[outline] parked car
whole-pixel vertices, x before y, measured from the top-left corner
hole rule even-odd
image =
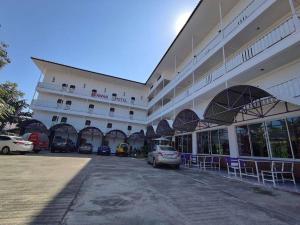
[[[127,143],[121,143],[117,146],[116,151],[116,156],[128,156],[129,146]]]
[[[93,145],[89,143],[83,143],[85,144],[81,144],[78,148],[78,153],[92,154],[93,150]]]
[[[29,141],[26,141],[20,137],[15,136],[1,135],[0,136],[0,150],[2,154],[9,154],[12,152],[18,152],[22,154],[25,154],[32,151],[33,149],[33,143]]]
[[[74,143],[71,139],[65,138],[59,137],[61,136],[55,136],[51,145],[51,152],[53,152],[53,153],[57,151],[62,152],[72,152],[76,151],[76,148]]]
[[[109,146],[103,145],[99,147],[98,148],[97,154],[100,155],[110,155],[111,154],[111,150]]]
[[[148,163],[152,164],[154,168],[158,166],[163,164],[168,165],[174,166],[177,169],[181,168],[180,167],[181,160],[180,153],[176,151],[176,149],[171,146],[163,145],[155,145],[152,150],[148,153],[148,159],[147,157]]]
[[[22,136],[23,139],[29,141],[33,142],[34,147],[33,148],[33,152],[37,153],[41,151],[42,150],[48,150],[49,144],[49,140],[47,135],[43,133],[35,132],[31,133],[27,133]]]

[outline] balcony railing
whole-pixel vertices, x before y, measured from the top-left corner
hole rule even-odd
[[[209,54],[213,50],[219,45],[222,40],[222,33],[220,32],[214,36],[210,42],[197,54],[192,59],[187,62],[185,66],[181,70],[181,71],[174,75],[174,79],[169,83],[165,87],[165,88],[160,91],[160,93],[149,102],[149,106],[152,106],[160,99],[172,89],[176,84],[180,82],[184,79],[195,69],[195,65],[199,65],[199,64],[204,62]],[[224,29],[224,37],[226,37],[240,26],[260,7],[269,0],[253,0],[244,10],[227,25]]]
[[[95,110],[91,110],[88,108],[85,110],[73,109],[71,105],[68,109],[65,108],[57,107],[57,104],[51,104],[51,103],[40,100],[33,100],[31,104],[32,109],[33,108],[36,107],[40,107],[50,109],[64,113],[73,113],[71,112],[82,114],[88,114],[92,116],[110,117],[111,119],[118,120],[126,120],[135,121],[143,123],[145,123],[145,119],[138,118],[133,116],[130,117],[130,115],[126,116],[121,115],[113,113],[113,115],[112,116],[109,112],[107,113],[103,113],[95,112]]]
[[[61,86],[49,83],[43,82],[39,82],[38,85],[39,88],[42,88],[58,92],[65,93],[65,94],[69,93],[72,95],[77,95],[78,97],[87,98],[91,99],[96,100],[107,102],[115,103],[128,106],[135,107],[141,107],[145,108],[147,106],[146,104],[142,104],[136,101],[133,101],[126,99],[126,102],[122,101],[118,101],[118,98],[117,98],[103,94],[97,93],[101,96],[106,96],[105,98],[93,96],[91,91],[90,94],[87,92],[83,92],[75,89],[70,91],[67,87],[67,89],[61,87]]]
[[[245,48],[232,56],[227,62],[226,60],[226,66],[222,65],[215,68],[206,74],[199,80],[194,83],[195,84],[170,101],[174,104],[179,102],[186,98],[195,92],[202,89],[227,73],[238,67],[271,47],[295,32],[296,31],[294,23],[292,18],[288,19],[276,27],[271,31],[262,37],[252,43],[249,47]],[[150,120],[156,116],[163,114],[166,110],[170,108],[169,104],[167,108],[166,106],[160,108],[159,110],[151,114],[149,118]]]

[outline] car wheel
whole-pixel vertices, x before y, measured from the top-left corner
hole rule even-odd
[[[154,157],[153,162],[152,164],[153,168],[157,168],[157,166],[155,158]]]
[[[3,153],[1,154],[7,154],[7,156],[10,152],[10,148],[8,147],[3,147],[1,152]]]

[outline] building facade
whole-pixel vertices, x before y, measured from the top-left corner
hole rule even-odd
[[[300,1],[290,0],[202,0],[197,6],[190,18],[148,79],[145,84],[82,70],[67,66],[34,58],[33,59],[43,75],[37,87],[37,94],[32,103],[34,118],[45,124],[48,129],[60,122],[71,124],[77,132],[87,127],[94,127],[100,130],[97,140],[114,130],[120,131],[107,139],[112,147],[122,139],[142,130],[148,138],[163,136],[172,139],[177,149],[184,153],[203,154],[212,154],[235,157],[248,157],[285,159],[300,161]],[[142,141],[135,141],[142,145]],[[87,138],[91,136],[89,132]]]

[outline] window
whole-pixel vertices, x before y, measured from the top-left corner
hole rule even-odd
[[[52,83],[56,82],[55,81],[55,77],[52,78]]]
[[[250,156],[252,155],[251,148],[250,144],[249,137],[248,127],[246,126],[239,126],[241,127],[236,127],[237,142],[238,142],[239,155],[244,156]]]
[[[124,98],[126,95],[126,93],[124,91],[123,94]]]
[[[131,97],[131,104],[134,104],[135,100],[135,97]]]
[[[106,93],[107,89],[105,87],[104,92],[105,93]]]
[[[132,126],[128,126],[128,131],[131,131],[132,130]]]
[[[91,125],[91,121],[90,120],[86,120],[85,123],[86,126],[90,126]]]
[[[63,104],[63,100],[62,99],[58,99],[57,102],[57,104]]]
[[[0,141],[4,141],[11,140],[11,138],[6,136],[0,136]]]
[[[61,123],[66,123],[67,121],[67,117],[62,117],[61,119]]]
[[[272,157],[285,158],[293,158],[292,152],[289,140],[286,123],[284,119],[280,119],[282,120],[277,120],[271,121],[266,123],[268,131],[269,138],[271,150],[272,152]]]
[[[116,93],[112,93],[112,100],[116,100],[117,94]]]
[[[112,123],[107,123],[107,128],[112,128]]]
[[[75,85],[70,85],[70,89],[75,89]]]
[[[86,84],[84,82],[83,87],[84,88],[86,88]]]
[[[110,108],[110,112],[114,112],[115,110],[115,108]]]
[[[93,89],[91,93],[92,98],[93,97],[97,95],[97,90],[95,89]]]
[[[72,101],[71,100],[67,100],[66,102],[66,106],[65,109],[70,109],[70,107],[72,103]]]
[[[293,118],[288,118],[287,121],[290,137],[291,142],[293,150],[294,156],[296,159],[300,159],[300,117],[291,117]]]
[[[186,135],[176,136],[175,139],[175,146],[176,150],[177,150],[184,153],[192,153],[192,135],[190,134]]]
[[[210,154],[229,155],[230,153],[229,148],[229,144],[228,133],[227,129],[218,129],[216,130],[206,131],[198,133],[197,134],[197,150],[198,154]]]
[[[52,122],[57,122],[59,117],[55,115],[52,117]]]
[[[158,82],[160,80],[162,76],[160,75],[157,79]]]
[[[62,85],[63,90],[64,88],[65,90],[68,86],[68,84],[64,83]]]
[[[134,111],[129,111],[130,116],[131,115],[134,115]]]
[[[265,137],[265,130],[264,125],[263,123],[260,123],[256,124],[252,124],[248,126],[250,137],[251,142],[252,146],[253,156],[262,157],[268,157],[269,154],[268,153],[267,145]]]
[[[94,109],[94,105],[93,104],[89,104],[89,109]]]

